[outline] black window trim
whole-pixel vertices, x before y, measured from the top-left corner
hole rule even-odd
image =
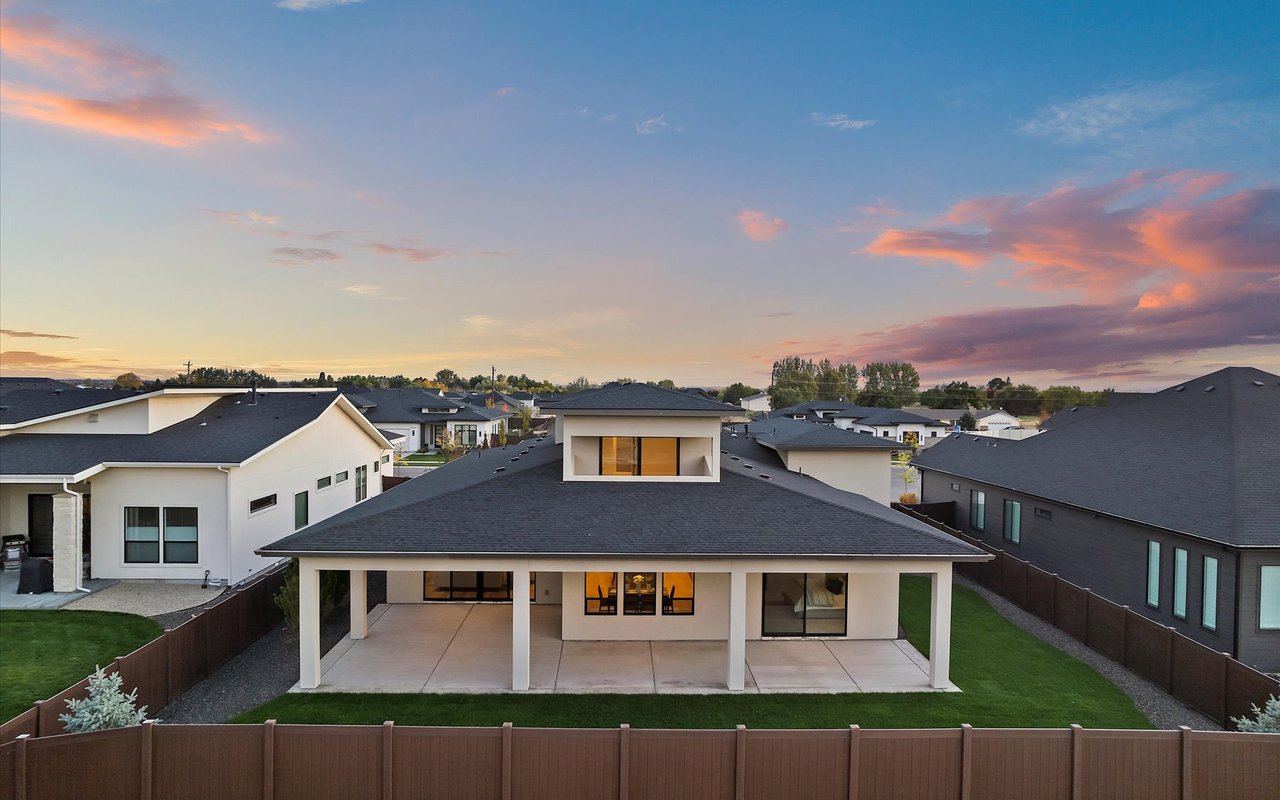
[[[681,443],[682,437],[676,436],[602,436],[597,437],[598,464],[597,469],[597,475],[603,477],[681,477]],[[604,476],[603,469],[603,438],[613,438],[617,439],[626,438],[637,440],[636,455],[636,474],[628,476]],[[676,474],[672,476],[643,476],[643,442],[645,438],[652,439],[675,439],[676,445]]]
[[[278,493],[272,493],[258,498],[250,499],[248,506],[250,516],[254,516],[277,506],[278,504]],[[271,501],[255,509],[254,504],[268,500]]]

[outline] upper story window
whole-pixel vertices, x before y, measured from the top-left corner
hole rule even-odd
[[[367,481],[368,467],[362,465],[355,468],[355,501],[360,502],[366,499],[368,495]]]
[[[606,436],[600,438],[600,476],[677,476],[679,472],[679,439],[674,437],[620,437]]]
[[[985,492],[978,490],[970,490],[970,497],[969,520],[970,527],[981,532],[985,530]]]

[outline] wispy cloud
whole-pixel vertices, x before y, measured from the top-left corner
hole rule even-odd
[[[205,213],[215,220],[230,224],[253,224],[276,225],[281,221],[277,216],[265,214],[253,210],[243,211],[230,211],[210,209],[204,209]]]
[[[16,338],[33,338],[57,340],[72,340],[80,338],[75,336],[51,333],[5,329],[0,329],[0,335]]]
[[[855,119],[844,113],[833,113],[811,112],[810,120],[813,125],[837,130],[860,130],[874,125],[879,121],[872,119]]]
[[[462,318],[462,322],[470,326],[477,328],[492,328],[501,325],[502,321],[494,317],[486,315],[474,315]]]
[[[779,318],[796,316],[798,312],[788,311],[776,311],[774,312],[768,312],[756,314],[755,316],[763,318]]]
[[[439,248],[425,248],[406,244],[394,245],[381,242],[370,242],[364,246],[379,254],[399,257],[415,263],[425,263],[452,254],[450,250]]]
[[[295,11],[309,11],[318,10],[330,7],[362,3],[366,0],[280,0],[275,4],[280,8]]]
[[[1202,91],[1191,83],[1172,82],[1140,82],[1116,86],[1099,92],[1049,106],[1039,111],[1019,128],[1023,133],[1065,143],[1073,144],[1103,137],[1111,137],[1136,126],[1140,126],[1165,117],[1173,112],[1189,108],[1201,98]]]
[[[378,295],[383,291],[381,286],[369,284],[356,284],[342,287],[343,291],[356,296],[366,297]]]
[[[7,350],[0,353],[0,367],[7,369],[15,367],[41,367],[72,363],[74,359],[28,351]]]
[[[394,208],[394,204],[385,198],[375,193],[363,190],[357,190],[351,195],[356,199],[373,207],[383,209],[387,209]]]
[[[270,250],[277,263],[290,266],[299,266],[320,263],[339,261],[343,259],[342,255],[332,250],[321,248],[280,247]]]
[[[788,229],[789,225],[785,220],[779,217],[770,217],[765,211],[747,209],[743,209],[738,214],[736,219],[744,235],[753,241],[762,242],[772,241]]]
[[[500,99],[512,97],[518,93],[518,88],[511,86],[503,86],[494,91],[494,96]]]
[[[635,128],[638,133],[644,135],[652,135],[664,133],[678,129],[672,127],[671,123],[667,120],[665,113],[646,118],[636,123]]]
[[[212,104],[172,88],[173,67],[164,59],[112,42],[62,30],[57,22],[46,16],[31,15],[0,18],[0,53],[42,80],[63,84],[57,88],[7,82],[0,84],[3,113],[34,121],[110,137],[131,139],[169,147],[187,147],[219,139],[259,142],[268,138],[254,126],[226,115]]]

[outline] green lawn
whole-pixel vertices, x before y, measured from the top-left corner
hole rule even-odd
[[[397,463],[410,466],[439,466],[447,463],[448,459],[446,454],[442,453],[425,453],[419,452],[406,455],[398,459]]]
[[[155,621],[140,616],[112,612],[55,610],[0,610],[0,722],[9,720],[27,708],[36,700],[46,699],[91,674],[97,665],[108,665],[114,658],[127,654],[160,635],[162,629]]]
[[[1086,665],[1043,643],[1003,619],[975,592],[956,586],[954,600],[951,677],[964,693],[932,694],[756,695],[553,695],[287,694],[236,718],[233,722],[251,723],[271,719],[293,723],[379,724],[387,719],[410,725],[495,726],[507,721],[530,727],[612,727],[624,722],[636,727],[690,727],[831,728],[856,723],[865,727],[953,727],[965,722],[981,727],[1063,727],[1076,722],[1086,727],[1151,728],[1150,723],[1121,691]],[[927,579],[912,577],[902,581],[901,620],[914,647],[928,655],[929,589]]]

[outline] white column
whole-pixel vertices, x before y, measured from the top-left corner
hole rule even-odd
[[[53,496],[52,506],[53,516],[53,588],[55,592],[74,592],[79,584],[78,576],[83,569],[81,535],[81,517],[79,497],[69,493],[58,493]]]
[[[951,564],[947,565],[931,575],[931,609],[929,675],[930,685],[935,688],[945,688],[949,682],[949,661],[951,618],[952,573]]]
[[[368,626],[367,599],[367,570],[350,570],[350,639],[366,639]]]
[[[319,570],[313,566],[308,559],[299,559],[299,636],[300,658],[300,687],[306,689],[316,688],[320,682],[321,672],[319,593]]]
[[[727,686],[730,691],[742,691],[745,685],[746,603],[746,572],[735,568],[730,575],[729,621],[728,644]]]
[[[530,571],[527,565],[522,568],[512,569],[512,689],[518,691],[528,690],[530,685]]]

